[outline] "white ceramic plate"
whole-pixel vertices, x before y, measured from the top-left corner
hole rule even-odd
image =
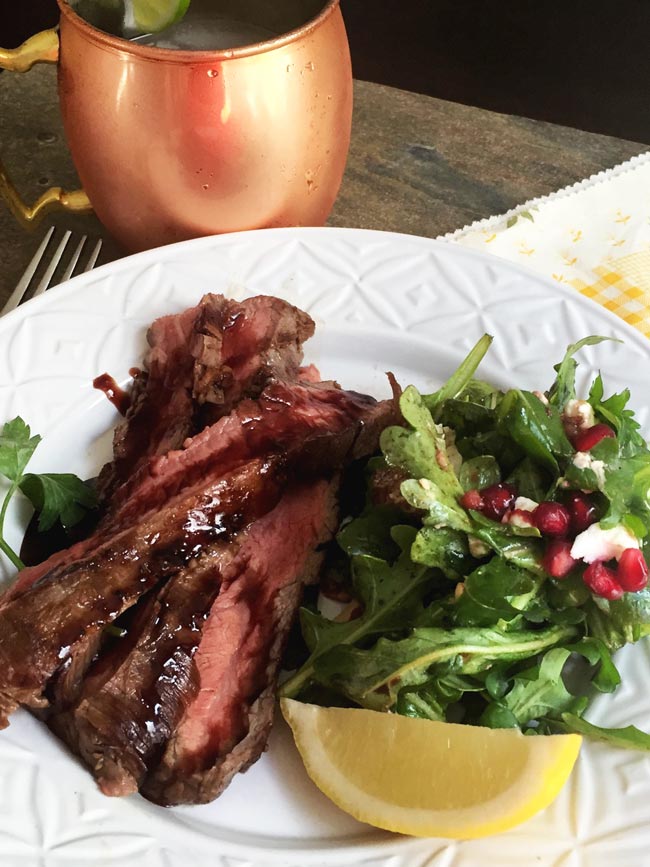
[[[117,413],[91,385],[93,377],[106,370],[123,383],[143,353],[145,328],[155,317],[196,303],[204,291],[222,292],[238,297],[260,293],[278,294],[309,311],[317,321],[317,333],[305,353],[327,377],[380,397],[389,394],[384,371],[393,370],[400,381],[431,389],[448,375],[469,347],[486,330],[496,338],[481,374],[504,386],[546,387],[567,344],[588,333],[622,336],[626,343],[606,343],[582,351],[581,383],[601,367],[609,390],[630,386],[643,424],[649,416],[644,401],[650,367],[650,344],[634,330],[579,294],[505,262],[427,239],[355,230],[302,229],[255,232],[184,243],[116,262],[80,277],[30,303],[0,321],[0,422],[20,414],[44,439],[35,456],[32,469],[93,474],[110,453],[110,431]],[[310,864],[363,864],[387,867],[503,867],[529,865],[573,867],[630,867],[648,863],[650,832],[650,763],[645,755],[586,744],[568,786],[552,807],[520,828],[497,838],[459,843],[407,840],[361,825],[330,804],[307,779],[283,723],[275,726],[269,751],[248,773],[238,776],[222,797],[209,806],[162,810],[137,797],[120,800],[100,796],[88,774],[37,721],[21,711],[0,736],[0,865],[14,867],[136,867],[235,867],[279,863],[292,867]],[[617,695],[596,701],[590,718],[611,725],[648,725],[650,708],[648,643],[619,654],[624,683]],[[13,514],[10,532],[17,545],[26,514]]]

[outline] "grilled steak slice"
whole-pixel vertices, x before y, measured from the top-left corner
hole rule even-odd
[[[87,657],[87,641],[95,641],[96,633],[136,602],[145,591],[181,569],[207,545],[218,539],[225,539],[274,506],[286,485],[286,475],[281,458],[259,458],[219,479],[200,484],[175,498],[166,507],[111,538],[88,556],[69,565],[53,569],[0,608],[0,727],[7,726],[9,714],[20,704],[41,708],[45,703],[43,688],[59,667],[70,665],[79,654]]]
[[[185,448],[151,460],[115,493],[113,511],[105,520],[103,526],[108,529],[127,525],[145,509],[155,507],[188,482],[234,466],[257,455],[278,451],[290,454],[293,463],[303,465],[314,472],[319,468],[328,471],[350,459],[367,455],[376,449],[380,431],[396,417],[394,401],[378,402],[366,395],[340,389],[330,384],[296,384],[274,383],[265,389],[257,400],[242,400],[232,412],[185,443]]]
[[[145,796],[159,804],[205,803],[215,798],[228,784],[235,773],[251,765],[264,749],[272,720],[275,684],[282,651],[301,596],[302,584],[315,576],[321,561],[320,544],[330,540],[337,526],[335,483],[324,481],[299,487],[286,494],[275,509],[248,529],[232,562],[222,574],[222,587],[203,626],[200,643],[194,658],[199,685],[173,734],[158,766],[152,769],[141,788]]]
[[[229,413],[237,402],[244,397],[257,397],[273,379],[292,383],[299,378],[303,342],[314,334],[314,322],[306,313],[278,298],[267,296],[257,296],[239,303],[219,296],[209,295],[203,299],[191,348],[194,364],[193,398],[204,407],[198,429]]]
[[[146,771],[146,762],[164,747],[185,706],[194,697],[196,682],[192,661],[200,636],[201,626],[220,588],[222,560],[229,561],[234,544],[222,543],[213,546],[166,583],[157,595],[146,601],[138,617],[124,639],[117,641],[109,652],[100,656],[81,685],[80,694],[73,706],[49,719],[50,727],[79,754],[94,773],[103,792],[110,795],[125,795],[136,791]]]
[[[114,437],[114,458],[100,473],[99,488],[103,498],[110,501],[113,491],[151,457],[180,448],[185,439],[229,412],[243,396],[257,397],[271,379],[296,380],[302,358],[302,343],[314,333],[314,323],[306,313],[278,298],[261,295],[238,303],[221,295],[207,294],[197,306],[177,315],[162,317],[153,323],[147,334],[149,349],[144,360],[144,370],[135,378],[130,407],[124,420],[117,426]]]
[[[29,589],[32,584],[53,569],[60,569],[90,555],[109,535],[114,535],[131,526],[153,511],[163,508],[168,500],[187,486],[204,483],[253,458],[274,451],[285,453],[295,467],[313,475],[318,471],[328,473],[348,460],[370,454],[376,449],[380,431],[395,420],[397,411],[393,401],[376,402],[373,398],[324,384],[292,384],[275,383],[266,388],[258,400],[243,400],[233,412],[185,443],[185,448],[151,460],[115,493],[114,502],[122,502],[102,522],[95,534],[63,551],[55,554],[42,564],[23,570],[12,587],[0,598],[0,608]]]
[[[98,479],[98,490],[102,499],[109,499],[114,489],[151,455],[162,454],[179,447],[191,431],[194,408],[192,397],[193,373],[193,359],[187,350],[200,309],[196,307],[185,310],[181,314],[162,317],[153,323],[146,334],[149,348],[143,363],[143,370],[135,377],[130,396],[130,405],[125,417],[115,428],[113,443],[113,460],[102,469]]]
[[[124,795],[137,791],[149,764],[157,760],[187,707],[195,698],[198,686],[197,669],[191,660],[199,644],[202,626],[222,586],[226,587],[240,580],[263,542],[273,545],[280,523],[285,528],[303,520],[305,515],[320,513],[329,501],[329,485],[322,482],[310,484],[285,495],[275,509],[241,532],[231,542],[214,545],[185,570],[171,578],[139,619],[137,634],[125,652],[117,642],[114,651],[99,659],[84,682],[81,697],[74,707],[50,720],[50,724],[89,765],[106,795]],[[304,560],[309,550],[329,533],[333,522],[317,529],[311,521],[293,541],[292,556]],[[297,604],[301,583],[297,574],[294,579]],[[264,595],[264,587],[249,590]],[[287,612],[288,617],[296,610],[294,605]]]

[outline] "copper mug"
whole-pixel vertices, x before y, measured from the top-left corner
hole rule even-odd
[[[90,26],[63,0],[58,0],[61,13],[60,28],[37,34],[15,50],[0,49],[0,67],[24,72],[37,62],[58,63],[59,96],[66,138],[84,190],[69,192],[55,188],[44,193],[32,208],[23,203],[0,162],[0,191],[16,216],[25,224],[32,224],[54,208],[78,211],[93,209],[106,228],[127,249],[136,251],[197,236],[263,227],[323,224],[331,210],[342,178],[349,145],[352,105],[352,82],[349,49],[338,0],[248,0],[247,8],[257,3],[262,24],[270,9],[277,22],[296,14],[296,9],[311,7],[312,17],[282,35],[257,44],[219,51],[170,50],[127,41]]]

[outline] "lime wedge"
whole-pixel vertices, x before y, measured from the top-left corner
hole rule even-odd
[[[132,28],[142,33],[155,33],[163,30],[180,20],[185,14],[189,6],[190,0],[125,0],[125,24],[127,28]]]

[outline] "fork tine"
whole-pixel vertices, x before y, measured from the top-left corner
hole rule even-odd
[[[71,230],[66,230],[45,272],[38,285],[34,291],[32,297],[36,297],[45,292],[59,263],[71,235]]]
[[[23,275],[0,313],[2,315],[16,308],[20,303],[27,290],[37,268],[40,263],[45,251],[54,232],[54,225],[48,231],[42,241]]]
[[[84,272],[87,272],[93,269],[100,253],[103,244],[102,238],[98,239],[94,248],[84,269]]]
[[[71,277],[76,266],[84,246],[87,239],[87,235],[83,235],[78,244],[74,252],[68,265],[63,273],[59,282],[63,283]]]

